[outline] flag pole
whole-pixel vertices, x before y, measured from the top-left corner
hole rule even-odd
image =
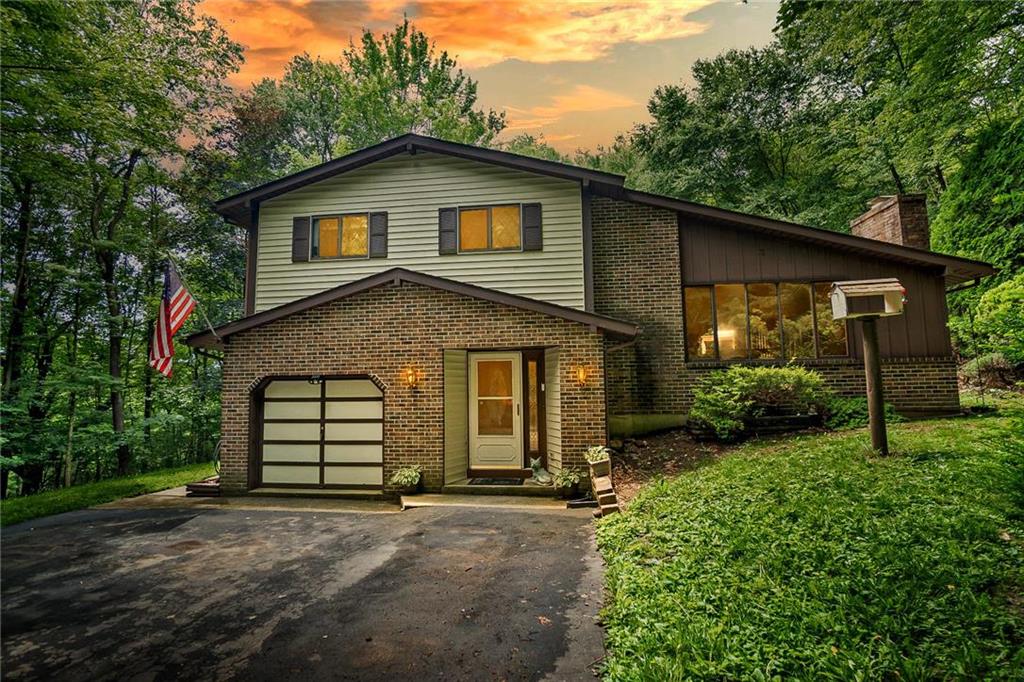
[[[197,296],[192,295],[193,300],[196,302],[196,306],[199,310],[210,331],[218,341],[222,341],[221,337],[218,335],[209,319],[205,310],[205,306],[201,305]],[[183,286],[191,293],[193,290],[187,286],[177,262],[168,250],[165,254],[171,267],[174,268]]]

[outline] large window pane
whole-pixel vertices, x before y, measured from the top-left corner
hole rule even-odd
[[[488,212],[486,208],[466,209],[460,211],[459,227],[460,231],[460,249],[464,251],[473,250],[482,250],[488,248],[487,226],[488,220]]]
[[[744,284],[714,285],[717,322],[717,332],[719,347],[720,359],[747,358],[747,317],[745,288]]]
[[[520,245],[520,209],[518,205],[510,206],[496,206],[491,209],[492,227],[492,249],[517,249]]]
[[[326,258],[337,257],[339,253],[339,219],[335,217],[329,218],[320,218],[316,219],[316,226],[317,237],[315,242],[317,247],[317,251],[316,255],[322,258]]]
[[[349,257],[367,255],[368,233],[368,215],[362,214],[343,216],[343,222],[341,255]]]
[[[712,314],[711,291],[710,287],[687,287],[684,292],[685,298],[685,314],[687,351],[688,359],[715,358],[714,337],[712,322]]]
[[[781,349],[781,341],[778,323],[778,302],[776,285],[771,283],[748,284],[747,289],[750,314],[749,318],[750,330],[750,358],[779,358]]]
[[[811,358],[815,356],[813,319],[811,308],[811,288],[809,284],[803,283],[781,283],[779,289],[783,320],[783,333],[785,348],[785,358]]]
[[[848,352],[845,321],[837,321],[833,319],[830,297],[831,284],[827,283],[815,283],[814,288],[814,294],[818,333],[819,349],[821,356],[847,356]]]

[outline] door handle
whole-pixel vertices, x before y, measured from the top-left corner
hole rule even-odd
[[[520,405],[518,402],[516,405],[516,416],[520,416]]]

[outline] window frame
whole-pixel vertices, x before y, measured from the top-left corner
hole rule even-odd
[[[850,359],[854,357],[851,348],[851,338],[849,320],[844,322],[846,342],[846,353],[842,355],[822,355],[815,295],[815,286],[821,284],[830,284],[843,278],[831,280],[787,278],[785,279],[731,280],[687,283],[682,284],[682,301],[683,342],[686,364],[699,364],[704,363],[727,364],[743,363],[754,364],[769,364],[793,360],[797,362]],[[785,357],[785,334],[782,311],[781,284],[800,284],[808,287],[810,298],[814,347],[814,356],[800,357],[789,359]],[[742,285],[744,289],[747,329],[747,358],[721,358],[718,334],[718,320],[717,297],[715,293],[715,285]],[[753,284],[773,284],[775,288],[780,355],[776,357],[750,358],[750,307],[748,286]],[[714,356],[692,357],[686,335],[686,289],[710,289],[711,315],[712,329],[714,337]]]
[[[466,254],[509,253],[523,252],[523,206],[525,202],[502,202],[504,203],[460,205],[456,206],[456,254]],[[492,212],[494,208],[508,207],[513,205],[518,209],[519,219],[519,245],[514,248],[493,248],[493,221]],[[487,247],[480,249],[462,249],[461,216],[463,211],[474,210],[480,210],[485,209],[487,213]]]
[[[310,222],[309,253],[310,261],[360,260],[370,258],[370,215],[374,211],[356,211],[352,212],[315,214],[309,216]],[[365,255],[342,255],[344,217],[360,217],[365,217],[367,235]],[[325,257],[314,253],[314,246],[318,251],[320,246],[318,220],[336,218],[338,222],[338,255]]]

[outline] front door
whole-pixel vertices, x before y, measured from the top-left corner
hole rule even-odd
[[[469,464],[471,469],[486,470],[502,469],[520,471],[523,467],[523,444],[521,410],[522,382],[521,357],[520,353],[474,353],[469,356],[470,379],[469,384]]]

